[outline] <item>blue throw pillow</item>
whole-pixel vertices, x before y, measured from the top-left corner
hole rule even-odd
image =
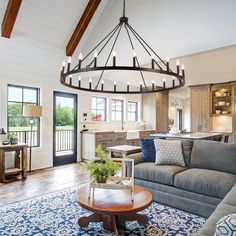
[[[155,162],[156,152],[155,148],[154,141],[153,139],[148,138],[146,139],[141,139],[142,155],[143,161],[146,162]]]

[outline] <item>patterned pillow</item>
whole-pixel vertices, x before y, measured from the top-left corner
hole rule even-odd
[[[218,221],[216,227],[216,231],[214,235],[215,236],[231,236],[236,235],[236,214],[232,214],[223,217]]]
[[[185,166],[184,158],[183,157],[181,141],[179,140],[169,140],[155,139],[154,141],[156,152],[156,159],[155,164],[162,165],[174,165]]]

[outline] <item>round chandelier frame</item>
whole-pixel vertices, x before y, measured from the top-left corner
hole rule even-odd
[[[71,67],[72,58],[68,57],[67,67],[65,62],[62,63],[60,81],[62,85],[75,89],[91,92],[126,94],[132,94],[149,93],[165,91],[176,89],[185,86],[185,69],[183,64],[180,71],[180,65],[178,59],[176,62],[176,72],[172,71],[170,67],[168,58],[164,61],[144,40],[133,28],[128,22],[128,19],[125,14],[125,0],[123,0],[123,15],[120,19],[118,25],[111,31],[83,58],[82,52],[79,55],[78,62],[72,70]],[[130,86],[129,82],[127,82],[126,88],[119,89],[115,80],[113,86],[105,87],[103,76],[105,71],[137,71],[140,73],[141,79],[139,86]],[[127,34],[131,48],[133,52],[133,62],[132,66],[117,65],[116,60],[116,53],[114,52],[114,48],[119,37],[120,33],[123,28],[124,28]],[[134,44],[131,35],[136,39],[150,57],[151,59],[151,63],[150,67],[144,67],[140,65],[139,60],[135,52]],[[158,85],[153,81],[147,85],[143,72],[157,73],[163,75],[168,75],[168,80],[173,80],[168,83],[164,77],[160,84]],[[98,65],[98,57],[107,45],[112,42],[112,45],[110,49],[104,66]],[[88,79],[87,77],[82,78],[82,74],[88,72],[92,72],[95,71],[102,71],[97,81],[93,85],[92,78]],[[93,59],[84,67],[81,65],[94,53]],[[112,65],[108,65],[111,55],[112,57]],[[79,75],[78,79],[73,78],[74,73]]]

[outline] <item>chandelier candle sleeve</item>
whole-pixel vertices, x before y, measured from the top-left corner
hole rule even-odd
[[[116,52],[114,50],[113,55],[113,67],[117,66],[116,65]]]
[[[97,67],[97,57],[98,55],[96,50],[94,53],[94,67]]]
[[[142,82],[140,82],[140,91],[142,91]]]
[[[169,71],[169,58],[166,58],[166,61],[167,71]]]
[[[82,53],[79,54],[79,60],[78,67],[80,70],[81,66],[82,58]]]
[[[116,81],[114,81],[114,92],[116,92]]]
[[[163,82],[163,87],[165,90],[166,86],[166,79],[164,77]]]
[[[72,60],[71,56],[70,58],[69,56],[68,59],[67,72],[69,72],[70,71],[70,67]]]
[[[136,67],[136,54],[134,50],[133,53],[133,67]]]
[[[176,61],[177,71],[178,76],[179,75],[180,69],[179,65],[179,63],[180,65],[179,60]]]
[[[71,86],[72,84],[72,74],[69,78],[69,82]]]
[[[79,75],[78,82],[78,86],[80,89],[81,85],[81,77]]]
[[[90,77],[89,82],[89,88],[91,91],[92,87],[92,79]]]
[[[127,82],[127,92],[129,92],[129,82]]]
[[[173,76],[172,81],[172,87],[175,87],[175,78]]]
[[[185,68],[183,64],[181,70],[182,68],[182,76],[185,77],[185,70],[184,72]]]
[[[152,69],[156,68],[155,67],[155,64],[154,55],[152,53],[151,59]]]
[[[155,86],[154,88],[155,84],[154,86],[154,81],[152,81],[152,88],[153,92],[154,90]]]
[[[104,86],[104,81],[102,79],[101,84],[101,89],[103,92]]]

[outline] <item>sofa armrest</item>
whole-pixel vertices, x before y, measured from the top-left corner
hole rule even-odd
[[[134,161],[134,165],[138,164],[143,162],[142,156],[142,152],[138,153],[131,154],[126,156],[126,158],[131,159],[135,160]]]
[[[136,165],[143,162],[142,155],[141,151],[140,153],[136,153],[132,154],[126,156],[127,159],[133,159],[134,161],[134,165]],[[132,165],[130,161],[127,161],[126,163],[127,177],[131,177],[132,173]]]

